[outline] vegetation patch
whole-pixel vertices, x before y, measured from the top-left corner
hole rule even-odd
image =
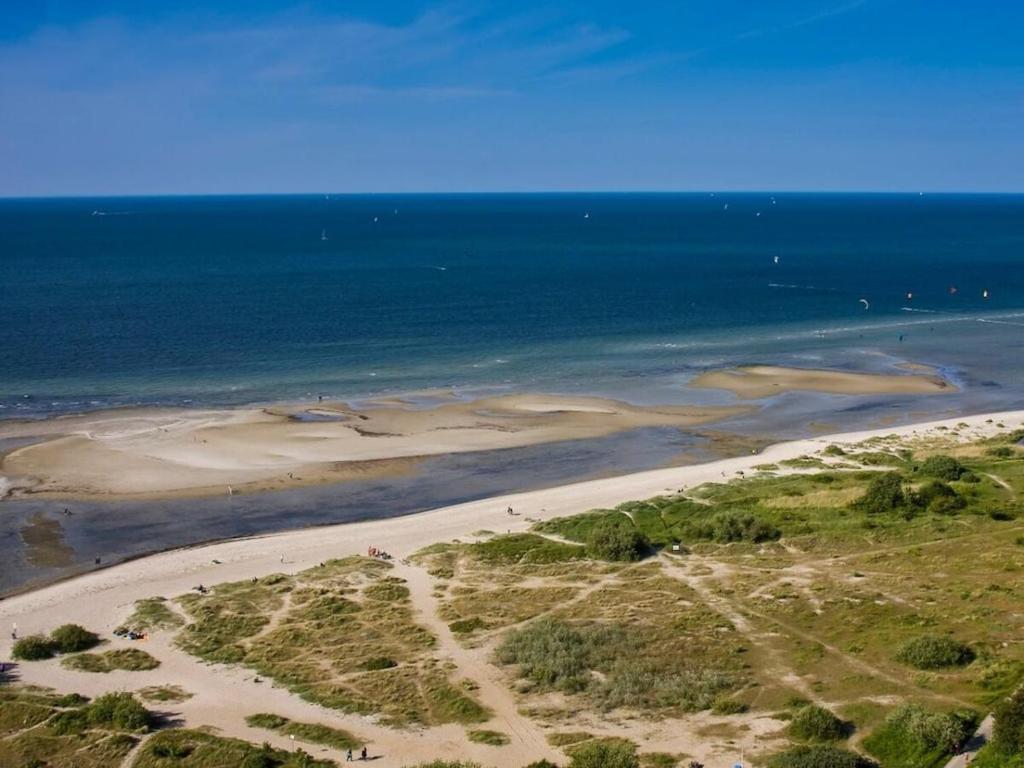
[[[887,717],[883,725],[864,740],[864,747],[887,768],[941,768],[948,760],[967,741],[979,721],[975,712],[960,712],[946,713],[930,711],[918,705],[908,704],[898,708]]]
[[[492,746],[504,746],[510,743],[509,737],[505,734],[494,730],[478,729],[467,731],[467,737],[470,742],[484,744]]]
[[[179,703],[188,700],[193,695],[177,685],[164,685],[162,686],[150,686],[142,688],[137,691],[138,696],[146,701],[165,703]]]
[[[931,670],[965,666],[975,660],[975,652],[967,645],[947,636],[925,635],[910,640],[898,649],[895,657],[897,661],[922,670]]]
[[[140,649],[134,648],[109,650],[101,654],[93,653],[81,653],[69,656],[61,660],[61,665],[66,668],[81,671],[99,673],[107,673],[115,670],[134,671],[146,671],[154,669],[160,666],[160,662],[148,653]]]
[[[391,575],[393,565],[373,558],[351,557],[325,563],[292,576],[276,575],[257,580],[218,585],[207,594],[189,595],[179,600],[192,619],[176,638],[182,649],[207,660],[241,663],[308,700],[330,708],[363,715],[377,713],[390,725],[484,722],[489,714],[466,692],[450,682],[448,669],[439,664],[432,654],[436,639],[414,621],[406,584]],[[268,628],[273,615],[276,624]]]
[[[258,713],[246,717],[246,723],[250,726],[274,731],[308,743],[318,744],[341,750],[357,749],[364,743],[345,730],[314,723],[296,722],[282,716],[268,713]]]
[[[176,629],[184,625],[185,621],[183,617],[171,608],[165,597],[153,597],[136,601],[134,612],[126,619],[124,628],[137,631],[156,630],[162,629],[167,630]]]
[[[841,739],[845,737],[845,725],[834,713],[823,707],[813,704],[808,704],[798,709],[793,715],[789,727],[789,734],[796,739],[807,741],[832,741]]]
[[[223,766],[238,766],[245,768],[335,768],[336,762],[317,759],[300,749],[293,752],[273,748],[266,744],[259,746],[242,740],[215,735],[202,730],[186,729],[172,729],[159,732],[145,742],[131,768],[219,768]]]
[[[766,764],[768,768],[878,768],[873,762],[855,753],[829,745],[815,745],[811,746],[798,746],[775,755],[769,758]]]

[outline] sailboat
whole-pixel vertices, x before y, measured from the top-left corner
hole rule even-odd
[[[321,241],[326,241],[328,240],[325,229],[323,229],[321,235]]]

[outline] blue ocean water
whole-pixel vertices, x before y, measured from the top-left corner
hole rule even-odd
[[[973,392],[999,392],[1007,403],[1018,397],[1024,358],[1024,196],[732,194],[598,195],[348,195],[0,200],[0,417],[33,416],[125,404],[234,404],[325,396],[352,398],[441,387],[478,391],[505,388],[607,394],[643,401],[696,401],[716,397],[682,387],[693,372],[707,366],[743,362],[783,362],[876,370],[907,359],[941,366]]]

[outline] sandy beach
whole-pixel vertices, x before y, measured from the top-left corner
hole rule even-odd
[[[30,494],[54,498],[158,498],[262,491],[367,477],[381,477],[409,471],[416,457],[508,448],[604,436],[636,428],[658,426],[693,427],[748,412],[750,406],[638,406],[604,398],[525,394],[444,403],[431,408],[415,408],[398,401],[359,410],[342,403],[320,403],[315,406],[208,410],[113,411],[33,423],[0,425],[0,437],[45,436],[41,442],[15,449],[4,457],[0,469],[10,496]]]
[[[688,385],[695,388],[727,389],[742,399],[760,399],[792,391],[805,391],[844,395],[925,394],[944,394],[958,391],[954,385],[934,373],[893,374],[861,373],[820,369],[810,369],[775,366],[744,366],[732,369],[708,371],[694,378]],[[929,369],[923,366],[917,366],[914,370]]]
[[[366,552],[367,546],[383,546],[400,561],[432,542],[471,539],[477,530],[523,531],[535,521],[658,495],[738,476],[758,465],[816,453],[831,444],[851,445],[876,436],[922,437],[947,433],[953,427],[966,438],[976,439],[1024,424],[1024,411],[973,416],[896,428],[831,435],[772,445],[761,453],[699,465],[657,470],[472,502],[406,517],[299,531],[167,552],[106,569],[5,600],[0,606],[0,657],[10,657],[10,629],[16,624],[20,635],[47,631],[64,622],[79,622],[106,637],[131,613],[135,600],[159,595],[170,598],[189,592],[196,584],[243,580],[280,571],[294,573],[330,558]],[[407,732],[387,729],[363,718],[330,711],[300,700],[281,689],[255,685],[250,671],[201,663],[172,649],[168,638],[158,633],[148,641],[145,648],[163,662],[159,671],[95,675],[63,669],[56,660],[19,665],[18,674],[21,682],[95,694],[103,690],[135,688],[152,684],[176,684],[196,695],[173,708],[187,725],[214,725],[226,734],[288,746],[285,739],[246,727],[243,717],[256,709],[270,709],[295,719],[336,724],[366,734],[383,756],[376,764],[388,768],[439,757],[485,760],[488,765],[517,766],[552,751],[540,741],[517,738],[497,758],[482,747],[467,746],[449,726]],[[515,733],[517,723],[500,721],[517,717],[514,706],[503,700],[500,686],[492,680],[484,692],[498,700],[490,702],[500,725]],[[414,593],[429,593],[429,579],[424,571],[401,562],[400,571]],[[650,744],[668,736],[654,729],[643,738]],[[513,506],[518,515],[507,516],[506,507]],[[756,729],[745,738],[757,739]],[[464,653],[453,645],[451,654]],[[681,748],[677,737],[672,749]]]

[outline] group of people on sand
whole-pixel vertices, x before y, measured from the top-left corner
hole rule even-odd
[[[368,549],[368,557],[384,560],[389,560],[393,559],[391,555],[385,551],[371,545]]]
[[[368,760],[368,752],[365,746],[361,750],[359,760]],[[349,748],[346,754],[346,762],[350,762],[354,760],[353,754],[353,750]]]

